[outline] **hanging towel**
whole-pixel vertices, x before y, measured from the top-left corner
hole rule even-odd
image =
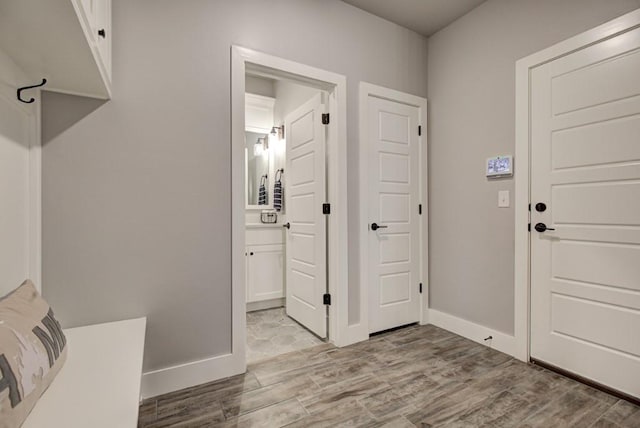
[[[266,187],[267,175],[262,175],[259,188],[258,205],[266,205],[268,204]]]
[[[283,189],[281,180],[283,169],[279,169],[276,173],[275,184],[274,182],[273,199],[273,206],[275,211],[279,212],[282,210],[283,202]]]

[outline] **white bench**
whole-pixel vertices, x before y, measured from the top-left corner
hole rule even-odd
[[[135,319],[68,329],[64,331],[67,339],[68,353],[66,362],[46,392],[42,396],[21,428],[133,428],[137,427],[145,332],[146,318]]]

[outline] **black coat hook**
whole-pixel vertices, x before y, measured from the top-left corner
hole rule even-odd
[[[44,86],[47,82],[47,79],[43,78],[41,83],[36,85],[23,87],[17,89],[17,96],[18,100],[24,103],[32,103],[36,100],[32,97],[29,101],[22,99],[21,95],[22,91],[26,90],[40,87]]]

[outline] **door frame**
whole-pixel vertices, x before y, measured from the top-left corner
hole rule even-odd
[[[428,323],[429,288],[428,279],[428,179],[427,171],[428,151],[428,121],[427,110],[428,102],[426,98],[421,97],[365,82],[360,82],[359,93],[359,144],[360,148],[359,159],[359,220],[358,224],[360,256],[360,322],[357,326],[351,326],[353,333],[357,333],[359,340],[367,340],[369,336],[369,286],[369,254],[368,250],[369,226],[369,190],[368,186],[369,174],[368,118],[368,98],[371,96],[419,108],[419,125],[423,128],[419,138],[419,191],[422,207],[421,221],[419,225],[420,245],[419,265],[420,269],[420,281],[423,285],[423,291],[420,297],[420,316],[419,323],[423,325]]]
[[[333,296],[329,311],[329,338],[337,347],[349,344],[346,333],[348,325],[348,229],[347,206],[347,111],[346,107],[347,83],[345,76],[239,46],[233,45],[231,49],[231,207],[232,225],[231,229],[232,307],[232,321],[231,352],[226,376],[246,372],[246,334],[245,233],[245,176],[244,172],[245,92],[245,75],[247,70],[286,77],[326,90],[329,94],[327,106],[331,121],[328,127],[326,143],[327,169],[327,201],[332,205],[328,221],[328,259],[329,269],[327,278],[329,293]]]
[[[518,163],[515,179],[515,256],[514,283],[515,357],[523,361],[530,361],[530,329],[531,325],[530,302],[531,273],[530,264],[530,234],[528,227],[530,220],[529,210],[531,177],[530,172],[530,108],[531,72],[535,68],[590,46],[607,39],[612,38],[640,27],[640,8],[620,17],[517,61],[516,66],[516,84],[515,157]]]

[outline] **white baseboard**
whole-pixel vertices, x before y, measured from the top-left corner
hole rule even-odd
[[[446,313],[435,310],[431,308],[428,313],[429,324],[431,324],[449,331],[517,358],[518,358],[516,337],[498,331]],[[484,340],[489,336],[493,338],[489,340]]]
[[[246,311],[249,312],[258,311],[262,310],[283,307],[287,304],[286,303],[285,298],[277,298],[263,301],[253,302],[248,302],[246,307]]]
[[[198,361],[143,373],[141,391],[142,399],[148,398],[213,381],[240,374],[245,372],[246,366],[238,357],[234,358],[232,354],[228,354],[220,356],[214,357]]]
[[[243,373],[247,367],[240,357],[233,358],[232,354],[224,355],[144,373],[142,377],[141,395],[143,399],[152,397]],[[516,338],[512,336],[440,311],[428,309],[428,323],[449,331],[512,356],[518,358]],[[350,326],[335,345],[341,347],[362,341],[368,340],[369,336],[365,324],[358,324]],[[488,336],[492,336],[492,340],[484,341]]]

